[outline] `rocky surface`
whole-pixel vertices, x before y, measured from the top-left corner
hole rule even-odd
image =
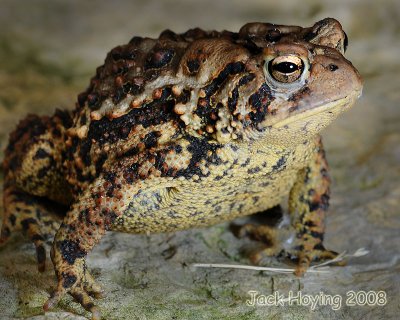
[[[247,21],[266,21],[284,24],[309,25],[329,15],[341,21],[351,41],[347,55],[360,71],[365,81],[364,94],[356,106],[325,131],[324,136],[333,179],[332,196],[326,239],[327,247],[337,250],[353,252],[362,247],[369,250],[369,255],[349,259],[347,267],[332,267],[324,274],[308,274],[302,279],[289,275],[243,270],[190,268],[191,263],[249,263],[243,254],[250,242],[236,239],[229,231],[226,224],[171,234],[144,236],[109,233],[89,256],[88,263],[98,280],[107,289],[107,298],[97,301],[107,319],[396,319],[399,312],[400,260],[400,106],[400,62],[398,58],[400,51],[400,4],[397,0],[388,1],[279,1],[263,0],[241,1],[186,1],[182,0],[156,1],[96,1],[96,7],[93,2],[40,0],[24,1],[2,0],[0,8],[0,146],[4,149],[9,132],[27,112],[49,114],[55,107],[72,108],[77,93],[84,89],[95,67],[100,64],[111,47],[127,41],[135,34],[155,36],[165,28],[181,31],[194,26],[210,29],[237,29]],[[19,236],[0,250],[0,319],[84,319],[90,315],[67,298],[52,312],[44,315],[41,307],[55,283],[54,276],[50,262],[45,273],[39,274],[36,269],[33,246]],[[343,298],[339,306],[317,304],[316,308],[296,305],[253,307],[245,305],[251,289],[267,295],[277,291],[286,296],[291,292],[315,296],[321,293]],[[387,303],[383,305],[346,306],[346,296],[352,291],[382,291],[386,293]]]

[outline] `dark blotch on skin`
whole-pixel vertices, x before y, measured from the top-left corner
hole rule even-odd
[[[250,162],[250,158],[247,158],[245,162],[242,164],[241,163],[241,167],[246,167]]]
[[[45,177],[49,171],[50,167],[47,166],[42,168],[38,171],[37,176],[40,180],[41,179]]]
[[[317,33],[315,33],[312,31],[310,31],[310,32],[304,35],[303,39],[308,42],[310,41],[317,36]]]
[[[125,168],[123,176],[127,183],[130,184],[134,183],[138,178],[138,172],[139,164],[137,163],[135,163],[130,166],[126,168]]]
[[[11,214],[10,213],[9,220],[12,226],[15,226],[16,219],[15,215]]]
[[[167,65],[172,59],[175,53],[174,50],[170,49],[158,49],[158,50],[152,53],[148,59],[145,64],[145,69],[155,69],[163,67]]]
[[[72,287],[77,280],[76,276],[72,275],[68,273],[64,273],[63,271],[62,275],[63,281],[63,287],[66,289]]]
[[[88,97],[88,93],[86,91],[84,92],[79,93],[77,98],[78,102],[77,100],[77,105],[81,108],[83,108]]]
[[[87,209],[85,210],[84,210],[80,212],[78,217],[79,221],[86,224],[90,224],[92,223],[90,219],[89,210]]]
[[[190,178],[195,174],[201,177],[205,176],[198,167],[198,163],[202,160],[205,159],[207,163],[217,164],[221,163],[221,159],[216,155],[216,150],[222,147],[222,145],[214,143],[211,143],[209,139],[205,138],[199,138],[192,136],[186,136],[185,138],[189,141],[190,145],[186,148],[192,155],[190,162],[187,168],[179,170],[175,173],[177,177],[182,176]],[[209,157],[208,152],[211,151],[211,155]]]
[[[298,245],[293,248],[295,251],[302,252],[304,249],[304,245]],[[293,258],[296,259],[298,258]]]
[[[86,138],[80,146],[79,153],[80,158],[83,160],[83,161],[86,166],[90,166],[91,164],[91,158],[90,153],[92,142],[91,140],[87,139]]]
[[[191,94],[190,90],[184,89],[181,94],[180,96],[176,97],[176,103],[181,103],[185,104],[186,103],[190,100]]]
[[[231,112],[232,113],[233,113],[236,107],[239,96],[238,87],[237,85],[233,90],[230,97],[228,99],[228,107]]]
[[[105,226],[106,230],[109,230],[111,226],[114,222],[118,216],[115,211],[106,209],[103,209],[102,211],[102,215],[104,218]]]
[[[321,199],[320,202],[321,200],[320,208],[323,210],[327,210],[329,206],[329,201],[330,197],[329,194],[324,193],[324,194],[321,195]]]
[[[268,107],[272,100],[274,99],[271,93],[271,90],[265,82],[258,90],[257,92],[250,96],[249,100],[250,104],[255,111],[256,112],[250,112],[250,117],[252,125],[256,125],[264,120],[268,112]]]
[[[123,157],[130,157],[135,155],[138,154],[139,150],[139,148],[135,146],[128,150],[120,156]]]
[[[56,109],[53,117],[56,118],[60,119],[64,128],[66,129],[70,128],[73,124],[72,116],[68,110],[64,110]]]
[[[283,168],[286,163],[287,159],[283,156],[278,160],[278,162],[271,168],[275,171],[280,169]]]
[[[324,236],[324,234],[319,232],[314,231],[310,231],[310,235],[314,238],[320,239],[322,243]]]
[[[315,227],[316,226],[314,222],[315,221],[307,221],[303,223],[304,226],[311,227]]]
[[[304,182],[304,184],[307,184],[309,181],[310,177],[311,169],[310,167],[306,167],[305,170]]]
[[[38,234],[36,234],[32,236],[31,239],[33,242],[38,241],[43,241],[45,240],[44,237]]]
[[[200,66],[200,62],[197,60],[191,60],[187,61],[187,67],[189,71],[191,74],[195,73],[199,70]]]
[[[25,232],[29,229],[29,225],[32,224],[37,224],[37,220],[34,218],[28,218],[21,221],[21,223],[22,227]]]
[[[179,154],[182,152],[182,146],[180,145],[176,145],[175,147],[175,151],[178,155]]]
[[[146,149],[149,149],[156,146],[157,144],[157,140],[160,134],[159,132],[155,131],[147,134],[144,138],[142,142],[145,144]]]
[[[258,47],[256,43],[254,43],[252,39],[247,38],[243,44],[241,45],[244,47],[249,51],[251,55],[257,55],[261,53],[262,52],[262,48]]]
[[[329,175],[326,169],[327,168],[322,168],[320,171],[320,172],[322,176],[322,177],[327,178],[329,178]]]
[[[232,114],[236,108],[237,102],[239,98],[239,87],[244,85],[251,81],[255,78],[255,75],[253,74],[248,74],[246,75],[240,79],[238,83],[233,90],[232,89],[231,95],[228,99],[228,107],[231,112]]]
[[[288,99],[288,101],[293,101],[295,102],[299,100],[304,99],[304,96],[308,94],[310,94],[311,91],[309,87],[306,86],[306,87],[301,88],[300,90],[292,94]],[[294,109],[289,111],[292,111],[297,110],[298,107],[296,106],[291,108],[293,108]]]
[[[37,256],[37,260],[39,264],[42,263],[44,263],[46,259],[46,252],[44,247],[43,246],[39,246],[38,248],[37,246],[36,252]]]
[[[47,131],[47,126],[51,125],[48,117],[40,117],[36,115],[28,115],[24,120],[20,121],[16,129],[10,134],[10,138],[9,143],[5,151],[5,159],[11,159],[4,163],[5,172],[9,169],[13,171],[17,170],[21,165],[23,157],[21,156],[15,156],[15,154],[21,155],[25,155],[28,148],[30,148],[33,137],[39,137]]]
[[[318,243],[312,248],[315,250],[325,251],[326,250],[322,243],[322,242]]]
[[[227,79],[230,75],[238,74],[239,73],[243,71],[245,67],[243,63],[241,62],[235,62],[227,65],[215,79],[207,86],[204,89],[206,96],[210,96],[217,92],[218,90]]]
[[[106,153],[102,153],[98,158],[95,164],[96,172],[96,176],[98,176],[102,170],[104,164],[107,159],[107,155]]]
[[[109,182],[108,186],[105,188],[106,194],[109,197],[113,197],[113,193],[116,187],[115,181],[116,177],[116,173],[109,171],[108,172],[104,172],[103,176],[105,180]]]
[[[328,209],[329,205],[329,195],[325,194],[321,195],[321,196],[319,201],[312,201],[308,203],[310,212],[315,211],[319,209],[324,210],[324,211]]]
[[[269,30],[266,35],[265,38],[268,42],[276,42],[280,40],[282,36],[280,30],[276,28],[275,29]]]
[[[111,120],[105,117],[97,121],[92,121],[90,125],[87,139],[90,144],[92,139],[96,141],[101,145],[107,142],[114,143],[123,139],[126,135],[124,128],[130,128],[135,127],[139,122],[144,128],[174,120],[178,120],[177,115],[172,111],[175,103],[171,96],[171,88],[164,88],[160,99],[155,100],[143,106],[142,108],[134,109],[125,115],[115,119]]]
[[[1,238],[6,239],[10,236],[11,232],[9,228],[8,227],[4,227],[6,228],[3,228],[1,234]]]
[[[34,157],[33,156],[33,160],[43,159],[50,156],[48,152],[45,150],[41,148],[39,148],[36,153]]]
[[[89,303],[83,305],[86,310],[90,310],[94,307],[94,303],[93,302],[89,302]]]
[[[95,93],[89,93],[91,94],[87,95],[87,99],[89,107],[93,107],[93,108],[98,105],[99,102],[103,100],[100,100],[98,95]]]
[[[76,259],[78,258],[82,258],[86,256],[86,251],[81,249],[78,243],[75,242],[70,240],[64,240],[58,242],[57,245],[63,257],[63,258],[68,264],[73,265]]]
[[[248,169],[248,174],[254,174],[259,172],[262,170],[258,167],[256,167]]]
[[[313,196],[315,193],[315,189],[312,188],[308,190],[308,195]]]
[[[239,86],[242,86],[248,83],[254,79],[255,79],[255,74],[251,73],[249,74],[248,74],[241,78],[238,83]]]

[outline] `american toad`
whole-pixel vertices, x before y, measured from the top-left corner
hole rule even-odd
[[[22,230],[36,246],[39,272],[44,270],[46,257],[44,242],[47,236],[55,233],[51,254],[58,282],[56,290],[44,306],[45,310],[53,306],[67,293],[93,314],[93,320],[101,317],[90,296],[100,297],[102,291],[88,271],[84,258],[108,230],[136,233],[165,232],[208,225],[263,211],[279,204],[288,195],[292,229],[295,235],[290,241],[280,242],[280,231],[265,225],[244,225],[239,232],[275,246],[254,254],[253,261],[258,262],[265,256],[283,252],[297,260],[296,275],[303,274],[312,261],[336,257],[336,253],[325,249],[323,243],[325,213],[328,208],[329,184],[328,168],[319,133],[341,113],[350,108],[361,94],[362,82],[356,69],[343,56],[348,39],[335,19],[325,19],[308,28],[260,23],[245,24],[239,32],[191,30],[179,35],[167,29],[156,39],[135,37],[127,44],[112,49],[90,82],[88,89],[79,96],[75,109],[71,111],[56,111],[52,117],[29,115],[10,136],[4,162],[4,216],[0,241],[5,242],[13,231]]]

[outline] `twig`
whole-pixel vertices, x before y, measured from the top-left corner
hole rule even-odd
[[[224,264],[200,263],[196,263],[191,265],[192,267],[207,268],[223,268],[240,269],[262,271],[267,271],[279,273],[289,274],[294,272],[296,270],[293,268],[277,268],[254,266],[246,265]],[[324,262],[310,267],[306,272],[315,273],[325,273],[329,272],[329,268],[325,268],[327,265],[341,261],[345,258],[352,257],[357,257],[364,256],[370,252],[364,248],[361,248],[352,254],[346,254],[346,252],[343,252],[333,259]]]

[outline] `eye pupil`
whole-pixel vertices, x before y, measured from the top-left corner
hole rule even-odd
[[[296,64],[289,62],[282,62],[272,66],[274,70],[279,72],[289,74],[287,73],[292,73],[298,70],[299,68]]]

